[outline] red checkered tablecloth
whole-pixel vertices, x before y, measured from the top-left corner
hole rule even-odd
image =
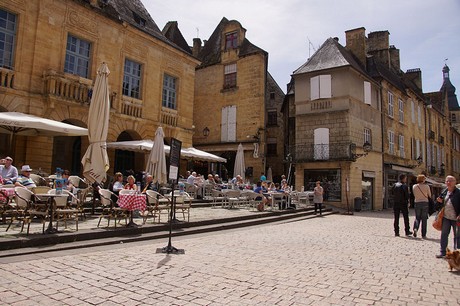
[[[144,211],[146,207],[146,195],[144,194],[121,194],[123,195],[119,195],[118,203],[119,207],[127,209],[132,211],[135,210],[139,210]]]
[[[12,198],[15,194],[15,189],[13,188],[0,188],[0,202],[5,202],[8,200],[4,197]]]

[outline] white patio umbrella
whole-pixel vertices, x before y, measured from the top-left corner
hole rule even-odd
[[[235,178],[238,174],[239,175],[245,180],[245,169],[244,152],[242,144],[240,143],[238,147],[236,156],[235,160],[234,169],[234,176]]]
[[[166,160],[164,146],[164,133],[162,127],[158,127],[156,131],[153,146],[148,159],[147,162],[146,172],[154,176],[154,182],[158,182],[158,184],[167,183],[167,177]]]
[[[88,118],[88,130],[89,146],[81,161],[83,166],[83,176],[92,183],[96,182],[99,183],[103,182],[106,178],[106,172],[109,168],[109,161],[106,149],[106,143],[108,128],[110,109],[108,81],[108,76],[110,73],[106,63],[102,63],[98,70],[93,90]]]
[[[15,146],[15,139],[17,135],[30,136],[83,136],[88,135],[88,129],[69,124],[53,120],[19,112],[0,112],[0,133],[10,134],[10,141],[9,145],[10,149],[10,154],[14,156],[15,154],[14,150]]]

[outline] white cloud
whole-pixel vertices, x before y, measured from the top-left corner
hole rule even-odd
[[[184,0],[161,1],[155,0],[143,0],[144,5],[161,30],[167,21],[177,21],[180,29],[187,41],[192,45],[192,39],[197,36],[197,27],[202,40],[207,40],[223,17],[239,21],[247,31],[246,36],[251,42],[269,53],[269,71],[283,90],[289,81],[291,73],[306,61],[311,54],[329,37],[338,37],[341,44],[345,45],[345,31],[359,27],[365,27],[367,32],[386,30],[390,31],[390,43],[400,49],[401,69],[421,68],[425,93],[438,90],[442,83],[442,69],[445,57],[451,70],[451,82],[460,87],[460,40],[458,39],[460,31],[460,0],[421,1],[417,0],[389,0],[385,1],[361,0],[348,1],[336,0],[236,0],[230,1],[198,0],[194,1]]]

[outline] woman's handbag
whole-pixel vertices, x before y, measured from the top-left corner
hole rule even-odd
[[[442,223],[444,214],[444,206],[438,213],[435,218],[435,219],[432,224],[435,229],[439,231],[441,231],[442,227]]]
[[[429,203],[428,210],[428,216],[430,216],[436,211],[435,208],[435,204],[433,199],[424,194],[419,185],[417,185],[418,188],[423,195],[424,196],[428,199],[428,205]]]

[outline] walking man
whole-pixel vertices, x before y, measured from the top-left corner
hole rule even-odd
[[[412,235],[410,229],[408,211],[409,200],[409,196],[408,187],[406,183],[407,181],[407,176],[404,174],[400,174],[399,178],[399,182],[395,184],[393,189],[394,199],[393,207],[394,213],[394,228],[395,236],[400,236],[399,231],[399,221],[400,213],[402,213],[404,221],[405,231],[406,236]]]

